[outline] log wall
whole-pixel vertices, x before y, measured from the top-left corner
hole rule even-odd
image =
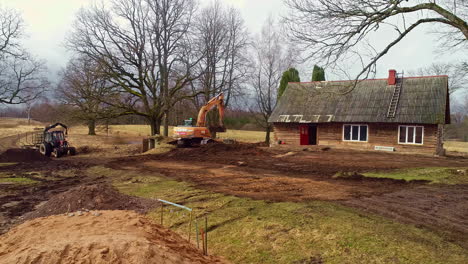
[[[440,129],[437,125],[399,124],[383,123],[368,123],[368,142],[355,142],[343,141],[343,127],[344,123],[321,123],[317,124],[318,130],[318,145],[330,146],[338,148],[361,149],[374,150],[374,146],[394,147],[396,152],[407,152],[429,154],[436,154],[442,146],[440,133],[442,133]],[[300,146],[299,123],[274,123],[274,135],[275,143],[282,141],[287,145]],[[398,125],[411,125],[424,126],[424,132],[423,145],[403,144],[398,143]]]

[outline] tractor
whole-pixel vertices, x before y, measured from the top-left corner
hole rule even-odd
[[[67,154],[72,155],[76,155],[76,148],[71,146],[66,139],[66,137],[68,130],[67,126],[60,123],[56,123],[56,124],[46,127],[43,132],[36,133],[34,139],[34,144],[35,148],[38,148],[40,153],[48,157],[52,155],[57,158]],[[59,126],[63,127],[65,131],[54,129]]]

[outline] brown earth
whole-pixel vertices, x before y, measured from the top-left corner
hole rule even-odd
[[[127,263],[131,264],[154,263],[228,263],[219,258],[211,256],[204,256],[201,252],[179,235],[152,222],[143,216],[131,211],[99,211],[95,212],[87,212],[80,216],[73,216],[59,215],[35,219],[19,225],[0,237],[0,263],[16,263],[20,264],[39,263]]]
[[[57,194],[49,198],[48,201],[40,205],[33,211],[24,215],[24,219],[29,219],[83,210],[134,210],[141,213],[145,213],[149,210],[157,205],[155,201],[147,199],[126,195],[119,192],[108,184],[104,183],[78,186],[62,193]]]
[[[436,185],[421,181],[409,181],[362,177],[359,173],[406,168],[435,167],[468,167],[468,160],[438,157],[344,150],[323,150],[319,148],[299,149],[278,149],[260,148],[252,144],[240,144],[230,145],[214,144],[197,148],[177,149],[165,154],[123,158],[108,165],[112,167],[161,173],[169,177],[194,183],[198,187],[231,195],[265,200],[282,201],[329,200],[382,215],[398,221],[410,223],[440,231],[447,235],[448,239],[456,241],[468,249],[468,185]],[[351,177],[333,177],[338,174],[347,174]]]
[[[459,167],[468,166],[467,159],[450,159],[411,155],[397,155],[385,153],[333,150],[323,151],[319,148],[292,152],[279,149],[260,148],[254,144],[211,144],[198,148],[176,149],[164,154],[139,157],[121,158],[109,165],[116,168],[128,167],[138,170],[156,171],[177,179],[192,182],[203,188],[228,194],[258,199],[277,201],[298,201],[318,199],[323,200],[345,200],[382,194],[404,189],[410,189],[426,183],[422,181],[407,182],[402,180],[397,180],[377,178],[359,177],[359,174],[364,172],[388,170],[405,167],[431,167],[444,166]],[[353,177],[333,177],[338,174],[357,175]]]
[[[81,171],[91,165],[80,161],[71,162],[66,160],[52,160],[47,162],[39,163],[35,162],[31,163],[20,163],[12,166],[0,167],[0,173],[6,174],[10,176],[15,176],[28,178],[37,182],[31,185],[20,185],[16,184],[8,185],[1,185],[0,192],[0,234],[4,233],[12,226],[22,221],[21,216],[26,213],[33,211],[37,205],[47,200],[54,195],[68,190],[76,186],[90,184],[94,184],[107,181],[107,178],[87,176]],[[73,174],[66,176],[61,176],[54,173],[63,170],[71,171]]]
[[[254,144],[213,144],[197,148],[177,149],[164,154],[114,158],[112,153],[107,156],[107,152],[101,152],[94,156],[80,156],[48,161],[39,166],[34,163],[22,163],[13,167],[0,167],[0,172],[5,171],[20,173],[35,171],[40,171],[46,176],[56,171],[76,169],[74,177],[50,180],[46,177],[40,179],[32,178],[41,182],[33,186],[5,186],[6,194],[0,191],[0,232],[5,231],[14,223],[11,219],[28,212],[33,211],[38,204],[51,198],[58,193],[66,191],[77,186],[109,182],[110,178],[99,178],[83,173],[85,168],[96,165],[105,165],[116,169],[147,173],[161,173],[172,178],[193,183],[200,188],[242,197],[275,201],[294,201],[323,200],[332,201],[382,215],[398,221],[411,223],[447,233],[449,238],[460,243],[468,248],[465,237],[468,237],[468,209],[466,205],[468,189],[467,185],[435,185],[420,181],[407,182],[399,180],[361,177],[364,172],[384,171],[403,168],[438,167],[468,167],[468,159],[462,159],[374,152],[312,148],[303,149],[275,148],[267,148]],[[338,174],[351,175],[351,177],[333,177]],[[2,213],[8,223],[2,226]],[[76,203],[74,208],[81,209],[81,203]],[[64,212],[64,203],[59,212]],[[129,206],[122,209],[136,209]]]
[[[51,159],[39,153],[39,151],[31,149],[18,149],[14,148],[16,149],[9,149],[4,152],[0,155],[0,162],[35,162],[48,161]]]
[[[468,249],[468,185],[426,185],[411,189],[405,189],[377,196],[363,197],[342,202],[342,204],[362,209],[366,211],[378,214],[401,222],[413,224],[417,226],[424,226],[429,228],[436,232],[443,231],[448,233],[448,239],[458,243]]]

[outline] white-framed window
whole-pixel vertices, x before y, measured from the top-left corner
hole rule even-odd
[[[345,124],[343,127],[343,141],[365,142],[369,141],[368,140],[368,125],[352,124]]]
[[[414,126],[400,125],[398,131],[398,143],[401,144],[417,144],[421,145],[423,144],[424,136],[424,127],[422,126]]]

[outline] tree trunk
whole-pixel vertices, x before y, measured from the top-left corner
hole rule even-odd
[[[151,136],[160,135],[160,129],[161,121],[160,119],[148,117],[150,125],[151,131]],[[155,147],[155,140],[149,140],[149,149],[154,149]]]
[[[95,128],[96,124],[96,120],[88,120],[88,135],[96,135]]]
[[[148,117],[150,125],[151,131],[151,136],[158,135],[160,134],[160,128],[161,120],[154,118]]]
[[[270,141],[271,127],[269,124],[266,129],[266,134],[265,141],[268,146],[270,145]]]
[[[164,136],[167,137],[169,136],[169,111],[165,111],[164,118]]]

